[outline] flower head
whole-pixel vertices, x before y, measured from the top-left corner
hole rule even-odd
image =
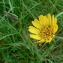
[[[49,14],[46,16],[41,15],[38,17],[39,19],[40,20],[36,19],[33,21],[32,22],[33,26],[29,26],[29,31],[31,32],[30,37],[36,40],[39,40],[37,41],[41,44],[45,42],[50,43],[55,35],[56,31],[57,33],[58,27],[57,22],[57,18],[54,18],[54,15],[50,16],[52,15]]]

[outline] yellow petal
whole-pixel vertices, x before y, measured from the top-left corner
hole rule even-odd
[[[43,44],[45,41],[46,40],[42,39],[36,43],[40,43],[39,44],[40,47],[42,43]]]
[[[38,35],[30,34],[30,37],[37,40],[40,40],[40,36]]]
[[[58,28],[57,22],[57,18],[54,18],[54,15],[52,15],[52,24],[54,32],[54,34],[57,32]]]
[[[57,23],[57,18],[54,19],[55,23],[56,25]]]
[[[54,35],[56,33],[58,29],[58,25],[56,24],[54,27]]]
[[[31,33],[38,34],[39,32],[40,31],[36,28],[32,26],[29,26],[29,30]]]
[[[51,24],[51,16],[52,15],[48,14],[48,19],[50,26]]]
[[[37,19],[36,18],[33,22],[32,20],[32,24],[37,28],[41,28],[41,25]]]
[[[43,43],[45,42],[45,39],[41,39],[40,42]]]
[[[50,43],[54,37],[56,35],[53,35],[52,39],[50,36],[50,38],[46,40],[46,43],[50,42],[48,43]]]
[[[49,44],[52,40],[52,38],[48,39],[50,40],[46,40],[46,44],[47,43],[49,42]]]
[[[52,26],[55,26],[57,23],[57,18],[54,18],[54,15],[52,15]]]
[[[54,21],[54,15],[52,15],[52,21]]]
[[[50,24],[47,17],[45,15],[46,25],[50,25]]]
[[[39,18],[40,23],[42,26],[44,21],[43,20],[43,15],[40,15]]]
[[[39,18],[40,24],[43,25],[48,25],[47,21],[48,23],[47,18],[47,17],[42,15],[40,15]]]
[[[52,15],[52,24],[54,27],[54,15]]]

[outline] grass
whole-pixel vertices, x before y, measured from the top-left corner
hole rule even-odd
[[[60,63],[58,62],[63,63],[63,0],[0,0],[0,63]],[[48,13],[53,14],[58,18],[58,25],[59,27],[58,32],[57,32],[55,37],[50,44],[44,44],[39,47],[37,43],[36,45],[35,42],[34,44],[35,40],[32,40],[29,36],[28,27],[31,23],[32,19],[33,20],[39,16],[40,14],[47,15]]]

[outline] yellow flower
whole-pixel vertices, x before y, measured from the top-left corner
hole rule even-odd
[[[57,33],[58,27],[57,22],[57,18],[54,18],[54,15],[51,16],[49,13],[47,16],[40,15],[39,18],[39,20],[35,19],[36,20],[32,21],[33,26],[29,26],[29,31],[31,32],[30,37],[36,40],[38,40],[38,43],[41,44],[45,42],[48,43],[50,43],[55,35],[56,31]]]

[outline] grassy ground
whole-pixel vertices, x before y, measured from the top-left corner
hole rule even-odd
[[[0,63],[63,63],[63,0],[0,0]],[[58,24],[59,28],[57,34],[56,32],[56,37],[54,38],[50,44],[44,44],[39,47],[37,43],[36,45],[35,42],[34,44],[35,40],[33,40],[29,37],[28,26],[31,25],[31,21],[38,17],[40,14],[47,15],[48,13],[53,14],[58,18]],[[13,14],[10,14],[11,13]]]

